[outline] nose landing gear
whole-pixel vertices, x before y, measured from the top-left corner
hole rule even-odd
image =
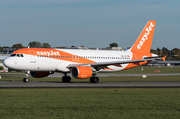
[[[29,79],[28,78],[24,78],[23,81],[24,82],[29,82]]]
[[[25,78],[23,78],[23,82],[29,82],[28,75],[29,77],[29,71],[24,72],[26,73],[25,76]]]

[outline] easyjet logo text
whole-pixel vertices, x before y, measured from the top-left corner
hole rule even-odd
[[[139,42],[139,44],[137,46],[138,49],[142,49],[141,48],[144,43],[148,38],[149,35],[152,30],[152,29],[154,26],[154,25],[151,21],[149,28],[148,26],[145,30],[145,33]]]
[[[55,55],[56,56],[60,56],[59,52],[57,51],[55,52],[51,51],[47,52],[49,51],[37,51],[37,53],[36,51],[37,55],[44,55],[51,56]]]

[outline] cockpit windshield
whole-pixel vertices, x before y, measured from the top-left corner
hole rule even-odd
[[[17,55],[15,54],[11,54],[11,57],[15,57]]]
[[[24,57],[24,55],[22,54],[11,54],[11,57]]]

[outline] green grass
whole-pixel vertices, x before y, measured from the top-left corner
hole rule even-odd
[[[4,119],[25,119],[23,118],[30,119],[60,119],[105,119],[147,119],[180,119],[180,88],[154,88],[150,89],[126,88],[59,88],[56,89],[52,88],[48,89],[44,88],[32,89],[0,89],[0,117]],[[139,76],[135,77],[100,77],[100,81],[165,81],[180,81],[180,75],[178,76],[148,76],[145,79]],[[154,70],[159,70],[163,73],[180,73],[180,67],[160,67],[162,68],[154,67],[144,67],[144,72],[141,71],[141,67],[136,68],[116,73],[154,73]],[[52,78],[47,77],[45,78],[30,78],[30,81],[50,81],[61,82],[61,77],[57,78],[58,77]],[[2,77],[1,81],[22,81],[23,77]],[[9,75],[5,73],[1,73],[0,76],[25,76],[21,74],[13,74]],[[72,78],[72,82],[89,82],[89,79],[80,80]]]
[[[162,73],[180,73],[180,67],[178,66],[173,67],[161,66],[157,67],[159,66],[143,66],[143,71],[141,71],[142,66],[138,66],[140,67],[137,67],[130,69],[118,72],[114,72],[116,73],[125,74],[130,74],[128,73],[133,74],[154,74],[155,72],[153,71],[158,70],[159,70],[161,74]]]
[[[126,88],[122,89],[115,89],[110,88],[106,89],[96,88],[92,89],[90,88],[86,89],[82,88],[71,88],[69,89],[1,89],[0,92],[1,96],[0,97],[0,110],[1,118],[25,119],[41,119],[39,118],[47,119],[51,118],[72,119],[120,119],[118,118],[127,119],[179,119],[180,117],[180,101],[179,103],[180,95],[180,89],[176,88],[166,89],[163,88],[159,89],[130,89]]]
[[[100,81],[102,81],[111,82],[111,81],[115,82],[118,81],[116,82],[121,81],[129,82],[138,81],[180,81],[180,75],[176,75],[178,76],[147,76],[147,78],[143,78],[140,76],[136,76],[132,77],[134,76],[130,77],[100,77]]]

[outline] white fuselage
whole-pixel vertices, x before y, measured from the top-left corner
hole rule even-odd
[[[43,55],[21,54],[18,56],[9,56],[4,62],[5,65],[10,68],[15,69],[21,70],[38,71],[55,71],[66,72],[70,72],[68,65],[72,64],[76,64],[83,59],[87,59],[93,62],[107,62],[118,61],[131,60],[132,58],[132,53],[129,51],[122,51],[102,50],[83,50],[65,49],[55,49],[59,51],[60,51],[59,55],[54,55],[50,56],[49,57],[47,53]],[[100,71],[119,71],[125,69],[123,68],[127,66],[127,64],[122,64],[122,66],[121,67],[112,65],[108,66],[109,70],[108,69],[104,70],[103,69]],[[62,56],[64,55],[60,53],[63,52],[70,54],[71,55]],[[83,62],[85,65],[86,63],[88,64],[92,62]]]

